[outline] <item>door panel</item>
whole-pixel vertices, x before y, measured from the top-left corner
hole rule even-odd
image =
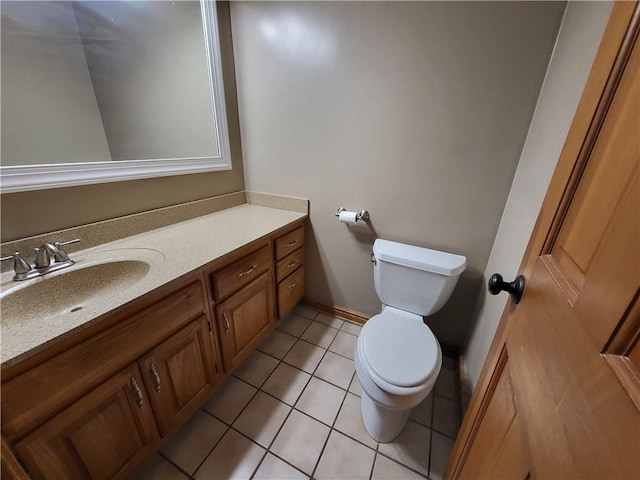
[[[483,428],[479,432],[465,462],[460,478],[473,480],[478,479],[526,479],[529,473],[529,463],[521,429],[521,420],[515,407],[510,377],[510,369],[507,356],[505,354],[500,366],[501,371],[491,404],[484,415],[482,422]]]
[[[619,3],[614,8],[610,22],[526,252],[520,267],[527,281],[520,304],[507,306],[502,318],[468,415],[464,420],[451,463],[449,475],[521,478],[525,469],[531,478],[640,478],[640,294],[640,45],[640,8],[637,3]],[[491,449],[508,451],[511,446],[506,440],[511,424],[519,424],[521,450],[512,455],[522,460],[522,470],[508,474],[502,469]],[[507,395],[506,371],[510,380],[511,396]],[[607,35],[617,39],[615,46]]]
[[[581,177],[549,253],[542,252],[528,280],[524,297],[512,315],[512,323],[506,342],[510,363],[517,410],[522,417],[529,447],[533,475],[542,478],[637,478],[640,474],[640,417],[630,393],[603,355],[619,328],[627,321],[640,285],[640,149],[638,131],[640,124],[640,49],[636,42]]]

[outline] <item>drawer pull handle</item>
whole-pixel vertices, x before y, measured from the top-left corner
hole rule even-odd
[[[294,260],[293,262],[285,266],[287,267],[284,268],[289,269],[295,266],[296,264],[297,266],[297,260]]]
[[[298,285],[298,281],[296,281],[292,283],[287,287],[290,289]]]
[[[297,243],[297,240],[294,240],[285,245],[285,248],[289,248],[293,246]]]
[[[154,386],[157,393],[160,393],[161,389],[161,384],[160,377],[156,368],[154,364],[150,362],[150,369],[152,376],[153,374]]]
[[[142,392],[136,381],[134,377],[132,376],[130,381],[131,385],[134,390],[138,407],[141,408],[143,407],[143,399]]]
[[[246,271],[239,273],[238,276],[240,278],[245,276],[253,272],[258,266],[257,262],[256,264],[254,264]]]
[[[223,317],[225,329],[225,335],[229,335],[230,333],[230,323],[227,316],[226,311],[223,311]]]

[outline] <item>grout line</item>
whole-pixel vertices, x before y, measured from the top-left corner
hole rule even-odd
[[[419,471],[408,465],[403,463],[396,459],[381,451],[379,451],[376,453],[384,457],[388,460],[390,460],[399,465],[407,469],[423,478],[428,479],[429,477],[419,472]]]

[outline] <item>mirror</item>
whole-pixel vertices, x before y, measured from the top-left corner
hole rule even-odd
[[[215,3],[209,0],[155,1],[151,0],[61,1],[3,1],[1,5],[2,129],[0,181],[2,193],[219,170],[231,169]]]

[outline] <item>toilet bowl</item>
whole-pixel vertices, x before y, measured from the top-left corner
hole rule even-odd
[[[387,308],[383,312],[367,321],[359,336],[354,357],[358,377],[362,386],[362,414],[367,431],[376,440],[384,443],[393,440],[404,428],[412,408],[419,404],[432,390],[441,367],[442,362],[440,346],[428,326],[424,324],[421,317],[411,318],[400,316]]]
[[[442,358],[440,344],[422,317],[438,311],[449,297],[466,264],[466,257],[383,240],[376,240],[373,251],[374,281],[378,295],[384,303],[382,312],[367,321],[359,334],[354,356],[357,376],[362,386],[362,416],[367,431],[375,440],[385,443],[391,441],[400,434],[407,422],[411,409],[417,405],[431,392],[441,368]]]

